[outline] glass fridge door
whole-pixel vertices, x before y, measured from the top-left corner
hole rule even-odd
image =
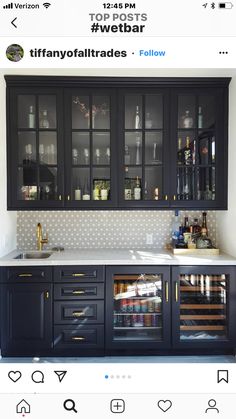
[[[162,275],[156,274],[142,274],[138,275],[124,274],[117,274],[113,276],[114,282],[114,291],[113,296],[114,300],[113,321],[113,341],[163,341],[163,282]],[[168,283],[165,283],[165,288],[166,298],[168,301]]]
[[[213,340],[224,340],[228,339],[228,331],[227,327],[228,321],[227,317],[228,309],[228,277],[224,274],[209,275],[199,274],[179,274],[179,282],[175,282],[176,301],[179,297],[180,308],[179,329],[180,337],[180,341]]]

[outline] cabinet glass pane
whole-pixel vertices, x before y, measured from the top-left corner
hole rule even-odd
[[[199,96],[198,118],[198,128],[200,129],[204,128],[205,129],[214,129],[215,127],[215,98],[212,96]]]
[[[108,96],[93,96],[92,111],[92,128],[95,129],[109,129],[110,127],[110,100]]]
[[[157,165],[162,163],[162,155],[163,151],[162,146],[162,133],[160,132],[146,132],[145,135],[145,162],[146,164]]]
[[[97,168],[93,168],[93,200],[104,200],[102,201],[110,200],[110,168],[104,167],[101,167]]]
[[[73,96],[72,99],[72,129],[86,129],[90,128],[90,118],[89,101],[89,97],[87,96]]]
[[[196,112],[196,97],[191,95],[179,95],[178,98],[178,126],[179,128],[190,129],[196,127],[196,120],[195,116]]]
[[[89,165],[90,163],[90,141],[89,132],[73,132],[72,135],[72,164],[75,165]]]
[[[125,144],[124,157],[124,161],[125,165],[141,165],[142,163],[142,133],[140,132],[126,132],[125,135]]]
[[[116,341],[161,341],[163,338],[163,324],[162,301],[162,279],[160,275],[151,274],[131,275],[119,274],[121,275],[114,275],[114,298],[113,327],[113,339]]]
[[[56,96],[54,95],[40,95],[39,98],[39,128],[44,129],[55,129],[57,125],[56,104]]]
[[[162,173],[162,167],[146,167],[145,170],[145,180],[143,192],[143,198],[146,200],[162,200],[163,198]]]
[[[31,166],[20,168],[21,167],[18,168],[17,189],[17,199],[20,200],[37,200],[37,194],[38,190],[37,185],[37,173],[36,166],[34,165],[29,165]]]
[[[142,169],[141,167],[133,168],[135,167],[130,167],[126,166],[125,169],[124,190],[124,199],[127,200],[138,200],[142,199],[142,187],[143,187],[142,182]],[[141,190],[137,190],[137,185]]]
[[[39,168],[39,180],[40,184],[39,197],[40,200],[56,200],[57,198],[57,168],[54,168],[43,165],[42,167],[42,164]]]
[[[89,200],[91,199],[90,178],[90,172],[89,168],[73,168],[72,171],[72,192],[71,190],[72,196],[72,200]]]
[[[180,275],[179,279],[180,285],[180,340],[198,340],[202,339],[217,340],[227,339],[228,332],[227,329],[227,298],[227,284],[228,280],[226,275],[203,275]]]
[[[186,168],[180,167],[177,170],[177,200],[216,200],[216,184],[215,167],[190,167]]]
[[[36,97],[33,95],[19,95],[18,98],[18,128],[23,128],[32,129],[36,128],[36,119],[35,115],[36,107]]]
[[[18,160],[19,164],[35,164],[36,158],[36,134],[35,132],[27,131],[26,132],[22,131],[18,133]]]
[[[110,163],[110,133],[102,132],[98,132],[100,133],[93,133],[93,164],[96,165],[109,165]]]
[[[125,98],[125,129],[142,129],[142,96],[140,95],[127,95]]]
[[[55,132],[46,132],[44,131],[39,133],[39,159],[40,163],[57,165],[57,133]]]
[[[162,95],[158,94],[159,95],[146,95],[145,98],[145,129],[162,129],[163,127],[163,99]]]

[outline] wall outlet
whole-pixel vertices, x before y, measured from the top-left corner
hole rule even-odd
[[[148,245],[152,245],[153,243],[153,233],[147,233],[146,236],[146,244]]]

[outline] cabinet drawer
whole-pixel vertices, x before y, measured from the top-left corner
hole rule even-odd
[[[52,268],[48,267],[35,267],[25,266],[27,267],[21,266],[23,267],[16,267],[6,268],[2,278],[3,283],[4,282],[51,282],[52,280]]]
[[[104,282],[104,267],[102,266],[93,266],[89,267],[79,266],[73,266],[61,267],[59,266],[54,268],[54,282],[77,282],[81,281],[92,282],[98,281],[96,282]]]
[[[82,282],[78,284],[68,284],[70,283],[64,284],[55,284],[54,289],[54,299],[59,300],[75,300],[90,299],[103,299],[104,297],[104,284],[102,283],[93,283],[95,284],[87,283],[82,283]]]
[[[54,302],[54,322],[57,324],[71,324],[69,323],[75,324],[83,322],[87,324],[90,323],[104,323],[104,301],[86,301],[82,302]]]
[[[102,325],[94,326],[80,325],[76,328],[73,326],[54,326],[54,349],[63,349],[88,348],[86,349],[93,348],[102,348],[104,345],[104,328]]]

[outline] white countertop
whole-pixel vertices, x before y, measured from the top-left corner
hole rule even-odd
[[[45,266],[68,265],[201,265],[236,265],[236,258],[223,253],[217,256],[174,255],[169,251],[158,249],[145,250],[131,249],[88,249],[68,250],[70,249],[60,252],[54,252],[49,258],[43,259],[14,259],[18,254],[25,252],[20,250],[15,250],[0,259],[0,266]]]

